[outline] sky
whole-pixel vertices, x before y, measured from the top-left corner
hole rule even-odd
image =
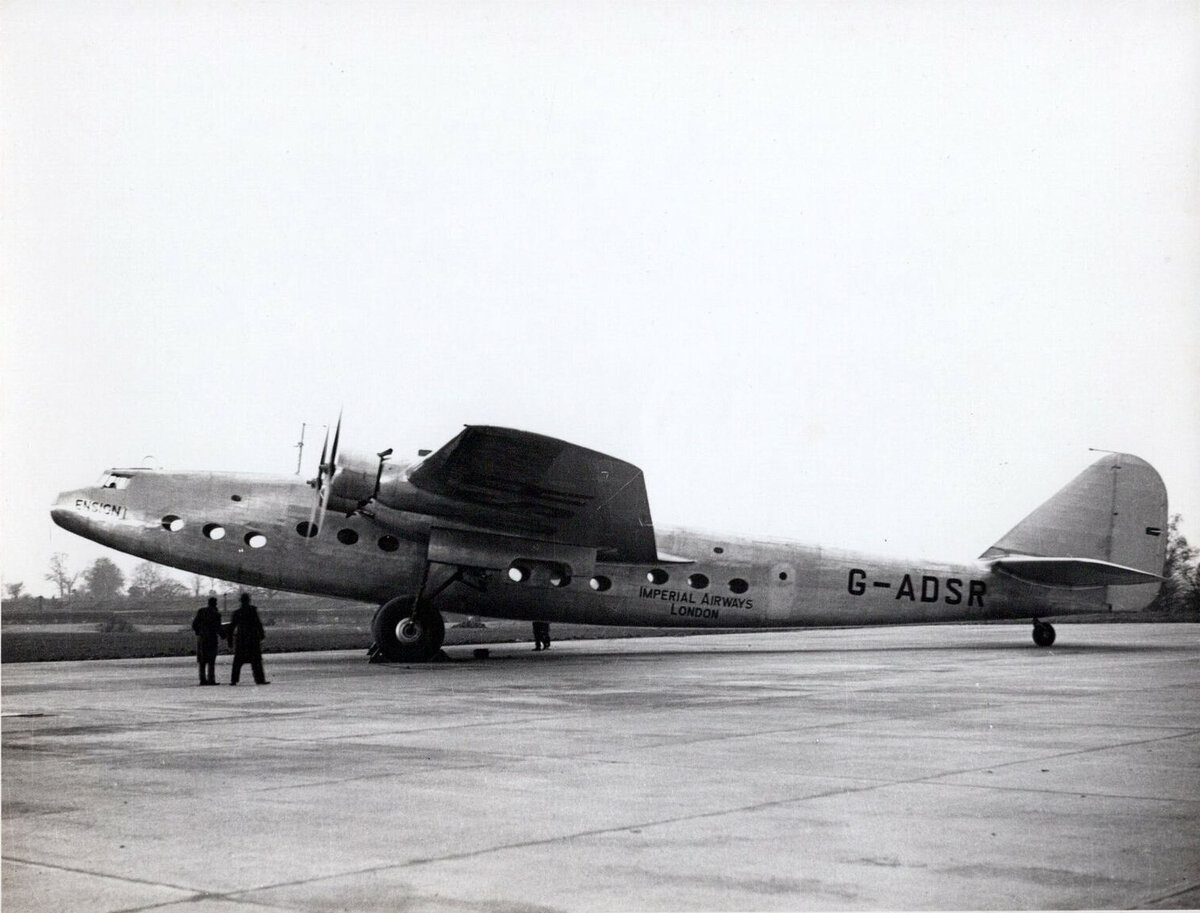
[[[49,596],[48,557],[64,551],[75,570],[106,554],[128,571],[136,562],[53,527],[47,510],[58,492],[92,483],[108,465],[294,473],[302,422],[310,425],[303,472],[313,475],[322,429],[344,411],[343,443],[362,450],[438,448],[467,424],[505,425],[559,437],[630,460],[644,469],[655,523],[918,557],[972,559],[1106,449],[1134,452],[1157,466],[1193,540],[1200,540],[1200,10],[1196,2],[395,3],[256,0],[6,3],[0,6],[0,524],[3,580]]]

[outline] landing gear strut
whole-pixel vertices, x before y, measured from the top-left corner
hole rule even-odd
[[[1054,628],[1051,624],[1039,621],[1035,619],[1033,623],[1034,625],[1032,634],[1035,644],[1040,647],[1049,647],[1053,645],[1056,636]]]
[[[441,648],[445,634],[444,620],[439,612],[422,602],[418,603],[411,597],[399,597],[384,604],[377,612],[372,623],[372,631],[375,641],[374,648],[384,659],[394,662],[426,662],[433,658]]]
[[[438,655],[445,637],[445,624],[440,612],[432,606],[433,601],[454,583],[461,583],[480,592],[486,592],[485,576],[479,568],[455,566],[453,572],[437,586],[431,586],[431,573],[434,562],[426,561],[416,595],[401,596],[384,603],[376,613],[372,622],[374,641],[368,653],[372,662],[426,662]]]

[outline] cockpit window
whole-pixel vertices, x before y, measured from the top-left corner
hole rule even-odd
[[[101,479],[99,488],[112,489],[124,490],[129,486],[132,476],[121,473],[111,472],[105,474]]]

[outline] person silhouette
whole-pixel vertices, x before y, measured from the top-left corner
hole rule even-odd
[[[262,659],[261,642],[266,635],[256,608],[251,602],[248,594],[242,593],[240,597],[240,607],[232,614],[228,638],[234,649],[234,656],[230,684],[236,686],[239,680],[242,665],[248,662],[251,666],[255,682],[260,685],[271,684],[265,677]]]
[[[200,686],[215,685],[215,662],[218,652],[221,627],[221,617],[216,597],[209,597],[206,605],[198,610],[192,623],[192,628],[196,636],[196,653],[199,670]]]

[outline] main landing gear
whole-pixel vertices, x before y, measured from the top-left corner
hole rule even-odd
[[[1055,630],[1051,624],[1034,619],[1032,635],[1035,644],[1040,647],[1049,647],[1053,645],[1056,635]]]
[[[427,662],[437,655],[443,643],[445,634],[445,624],[440,612],[424,603],[417,603],[413,597],[399,597],[384,604],[376,613],[372,623],[372,632],[375,640],[372,650],[372,659],[378,656],[387,661],[396,662]]]
[[[456,566],[451,574],[438,585],[430,586],[431,562],[427,562],[415,596],[399,596],[384,603],[376,613],[372,622],[374,641],[368,653],[372,662],[400,662],[413,663],[430,661],[439,654],[445,637],[445,625],[441,613],[431,605],[433,601],[456,581],[481,592],[487,591],[483,573],[477,568]]]

